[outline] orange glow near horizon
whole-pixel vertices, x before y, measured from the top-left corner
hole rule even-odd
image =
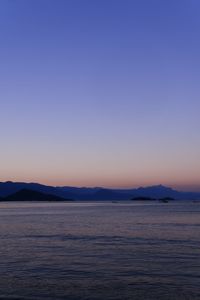
[[[177,190],[184,191],[200,191],[200,186],[199,182],[192,181],[183,181],[179,180],[175,181],[165,180],[150,180],[152,179],[140,180],[122,179],[118,178],[117,180],[107,178],[106,180],[95,178],[94,177],[92,181],[89,177],[87,180],[87,178],[80,180],[73,178],[62,179],[38,177],[32,178],[34,177],[29,177],[25,178],[20,176],[18,177],[10,177],[6,178],[2,177],[0,179],[1,182],[11,181],[16,182],[25,182],[29,183],[31,182],[38,183],[46,185],[55,186],[63,186],[86,187],[97,187],[126,189],[133,188],[158,185],[161,184],[172,188]]]

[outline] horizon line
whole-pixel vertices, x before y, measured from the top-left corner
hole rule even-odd
[[[169,188],[178,192],[187,192],[200,193],[200,187],[199,190],[182,190],[178,188],[170,186],[171,185],[159,184],[142,185],[138,186],[122,187],[107,187],[103,185],[101,186],[95,186],[69,185],[54,185],[39,182],[31,181],[20,181],[6,180],[4,181],[0,181],[0,185],[2,183],[11,183],[18,184],[22,183],[29,184],[35,184],[42,185],[50,187],[59,188],[65,187],[74,188],[81,188],[96,189],[100,189],[119,190],[127,190],[143,188],[156,187],[162,187]]]

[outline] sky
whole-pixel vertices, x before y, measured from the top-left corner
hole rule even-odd
[[[12,180],[17,181],[38,182],[55,185],[118,187],[122,188],[161,184],[167,185],[181,190],[200,190],[200,47],[200,0],[0,0],[0,181]]]

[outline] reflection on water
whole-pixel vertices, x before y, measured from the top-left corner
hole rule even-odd
[[[157,299],[200,299],[200,205],[196,203],[167,203],[136,204],[126,203],[0,203],[0,299],[48,299],[87,300],[114,299],[118,300]]]

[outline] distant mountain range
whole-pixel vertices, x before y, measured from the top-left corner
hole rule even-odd
[[[38,192],[46,195],[59,197],[60,200],[67,199],[80,200],[87,201],[91,201],[118,200],[130,200],[137,197],[148,197],[156,199],[167,197],[173,198],[179,200],[200,200],[200,193],[190,192],[185,192],[177,191],[169,187],[166,187],[162,185],[159,185],[147,187],[142,187],[134,189],[110,189],[99,187],[91,188],[81,187],[83,188],[63,186],[65,187],[58,187],[48,186],[36,183],[32,183],[16,182],[6,181],[8,182],[0,182],[0,198],[9,196],[22,190],[29,190]]]

